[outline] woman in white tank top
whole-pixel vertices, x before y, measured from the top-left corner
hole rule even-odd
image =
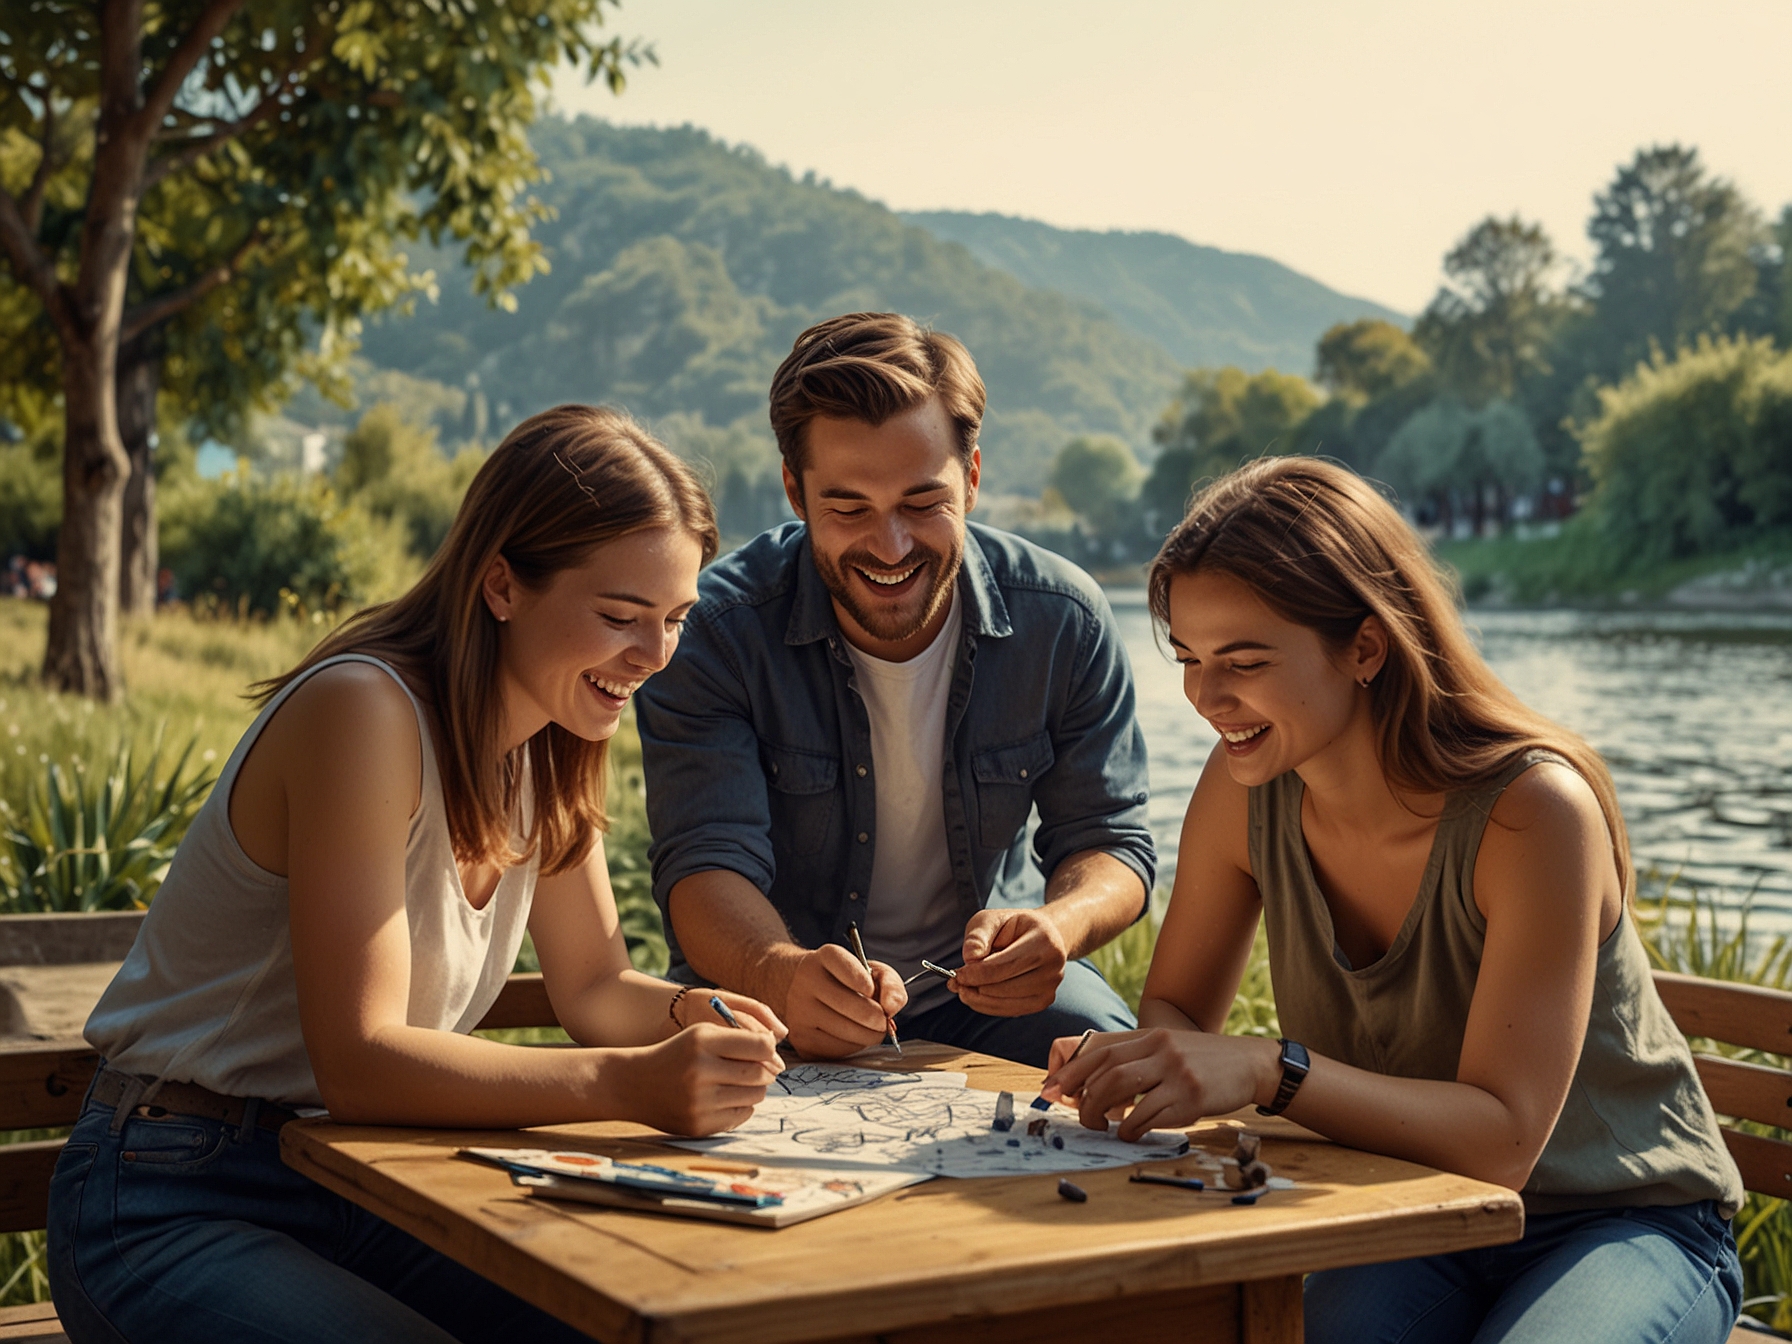
[[[630,968],[604,860],[605,747],[633,690],[668,661],[717,538],[711,505],[687,468],[621,413],[568,405],[525,420],[480,468],[441,551],[408,595],[354,617],[291,672],[255,688],[266,702],[183,843],[130,957],[90,1018],[87,1036],[106,1057],[52,1186],[49,1258],[53,1294],[72,1341],[576,1340],[576,1333],[281,1165],[276,1130],[291,1115],[315,1107],[351,1122],[493,1128],[623,1118],[690,1135],[720,1132],[744,1121],[777,1071],[782,1023],[756,1000],[723,994],[745,1030],[725,1028],[702,1000]],[[469,1036],[502,987],[526,930],[532,933],[554,1011],[581,1049],[535,1050]]]

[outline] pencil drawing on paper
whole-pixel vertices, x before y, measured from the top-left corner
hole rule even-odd
[[[784,1070],[752,1117],[734,1132],[708,1139],[672,1141],[684,1147],[790,1161],[811,1160],[824,1153],[832,1163],[926,1171],[939,1176],[967,1177],[1092,1170],[1176,1156],[1187,1149],[1186,1137],[1176,1132],[1155,1132],[1140,1143],[1127,1143],[1110,1134],[1084,1129],[1069,1110],[1058,1106],[1017,1134],[991,1130],[998,1094],[968,1088],[962,1073],[891,1073],[835,1063],[798,1063]]]

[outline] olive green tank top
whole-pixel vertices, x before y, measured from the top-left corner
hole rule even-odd
[[[1485,922],[1473,898],[1474,865],[1487,819],[1502,790],[1529,767],[1554,755],[1534,751],[1515,759],[1492,782],[1449,797],[1417,896],[1390,948],[1373,964],[1351,969],[1338,948],[1329,909],[1317,883],[1301,826],[1303,783],[1293,770],[1249,792],[1249,857],[1263,904],[1275,1000],[1283,1033],[1327,1058],[1393,1076],[1455,1081],[1484,944]],[[1655,991],[1645,950],[1627,909],[1597,954],[1596,982],[1583,1050],[1561,1116],[1521,1195],[1533,1215],[1610,1206],[1677,1205],[1712,1199],[1731,1217],[1743,1199],[1741,1179],[1694,1069],[1689,1048]]]

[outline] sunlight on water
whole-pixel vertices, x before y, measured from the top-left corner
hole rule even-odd
[[[1681,871],[1688,881],[1737,899],[1756,889],[1758,906],[1792,921],[1792,614],[1647,612],[1475,611],[1469,617],[1491,666],[1528,703],[1587,737],[1605,755],[1614,773],[1639,866]],[[1158,650],[1140,589],[1109,592],[1133,663],[1139,696],[1139,718],[1150,749],[1153,797],[1149,813],[1166,885],[1171,878],[1183,810],[1215,737],[1182,697],[1180,670]]]

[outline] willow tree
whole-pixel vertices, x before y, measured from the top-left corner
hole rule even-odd
[[[134,465],[121,428],[120,386],[136,401],[123,418],[136,436],[153,431],[154,394],[172,365],[203,406],[238,407],[311,358],[318,377],[351,345],[360,315],[408,301],[434,281],[408,269],[402,244],[420,236],[461,241],[478,289],[503,304],[510,288],[547,267],[528,231],[546,212],[527,190],[540,174],[525,137],[551,68],[572,61],[620,90],[625,67],[643,54],[622,39],[600,40],[603,0],[104,0],[22,0],[0,14],[0,239],[14,285],[34,300],[57,380],[63,427],[63,513],[43,675],[53,686],[107,699],[121,691],[116,642],[126,494]]]

